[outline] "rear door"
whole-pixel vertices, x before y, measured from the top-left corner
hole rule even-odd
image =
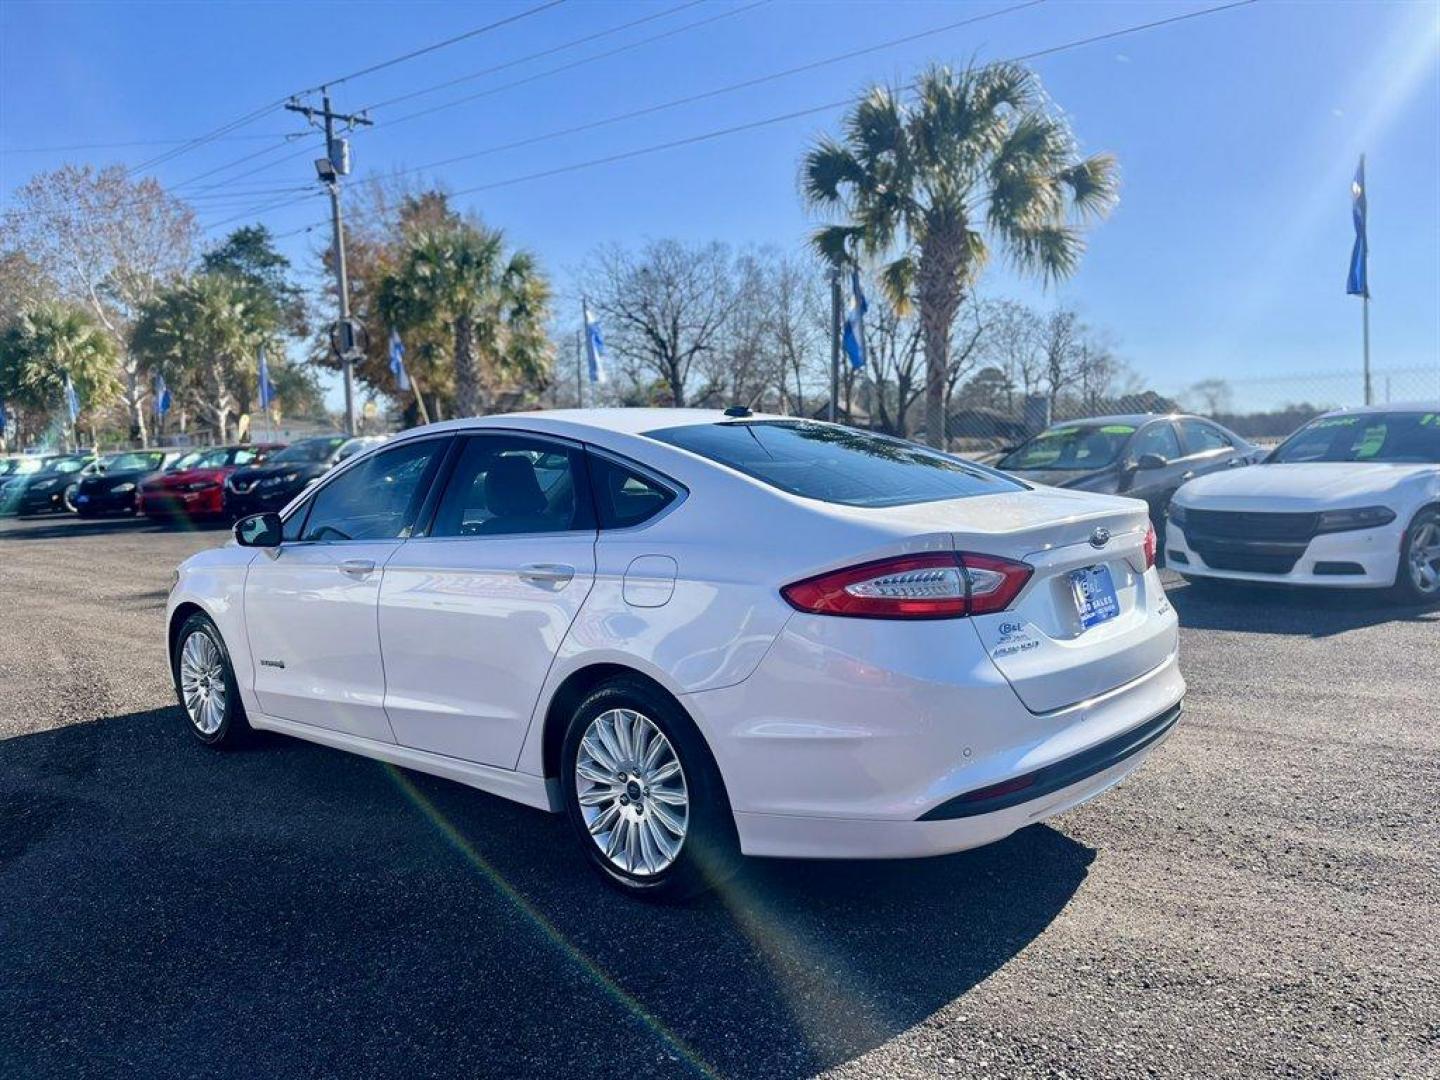
[[[580,445],[531,435],[493,432],[467,437],[443,491],[428,535],[408,541],[387,564],[380,595],[379,626],[386,677],[385,708],[399,744],[456,758],[513,769],[545,678],[561,643],[594,582],[596,529]]]
[[[408,538],[449,439],[412,440],[369,458],[333,478],[286,520],[286,538],[278,548],[266,549],[250,564],[244,595],[246,628],[254,665],[252,682],[263,712],[276,717],[387,742],[395,741],[383,709],[384,681],[378,626],[378,605],[385,566]]]

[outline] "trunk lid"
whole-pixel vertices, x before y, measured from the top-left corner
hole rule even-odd
[[[887,526],[922,533],[949,532],[953,549],[1026,561],[1035,572],[1015,602],[1004,612],[968,618],[995,665],[1031,713],[1051,712],[1093,698],[1142,676],[1161,665],[1176,648],[1176,621],[1156,574],[1146,574],[1143,544],[1149,524],[1147,505],[1139,500],[1052,487],[886,509]],[[1118,607],[1115,616],[1087,628],[1083,625],[1070,574],[1098,565],[1108,568]]]

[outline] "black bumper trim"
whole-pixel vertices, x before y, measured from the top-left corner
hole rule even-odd
[[[1149,747],[1172,729],[1181,717],[1182,705],[1178,703],[1150,721],[1072,756],[1030,773],[953,797],[928,811],[917,820],[922,821],[950,820],[987,814],[1029,802],[1065,788],[1106,770]],[[999,789],[992,795],[985,794],[992,789]]]

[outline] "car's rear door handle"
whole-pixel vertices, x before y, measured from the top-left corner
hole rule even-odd
[[[339,565],[340,572],[353,577],[363,578],[375,570],[375,560],[359,558],[350,558],[342,561]]]
[[[534,585],[559,587],[569,583],[576,573],[573,566],[562,564],[536,563],[521,566],[517,572],[521,580]]]

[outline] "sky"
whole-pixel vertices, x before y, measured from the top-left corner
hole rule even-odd
[[[296,264],[312,274],[328,235],[327,205],[313,178],[321,139],[278,102],[329,81],[336,109],[370,109],[376,124],[353,135],[351,186],[374,174],[409,168],[457,193],[457,201],[538,254],[563,288],[596,245],[664,237],[799,250],[816,222],[797,196],[797,161],[814,138],[837,127],[839,105],[739,132],[585,168],[571,166],[846,100],[873,82],[904,83],[931,61],[955,64],[1013,58],[1222,3],[909,0],[566,0],[525,15],[548,0],[479,3],[297,2],[46,3],[9,0],[0,7],[0,207],[32,174],[70,161],[137,166],[194,200],[209,241],[255,219],[267,223]],[[1368,156],[1372,362],[1410,393],[1440,394],[1440,3],[1264,1],[1053,52],[1029,61],[1089,152],[1111,151],[1121,163],[1121,203],[1094,231],[1078,274],[1048,291],[994,263],[979,284],[980,295],[1075,305],[1148,383],[1169,393],[1214,375],[1268,398],[1308,381],[1347,394],[1361,355],[1361,301],[1343,293],[1351,242],[1350,181],[1360,152]],[[906,37],[914,40],[702,100],[523,147],[496,148]],[[149,165],[175,144],[53,150],[99,143],[191,139],[254,113],[226,135]],[[345,75],[516,15],[510,22],[369,74]],[[1398,373],[1436,368],[1433,380]],[[392,102],[452,79],[455,85]]]

